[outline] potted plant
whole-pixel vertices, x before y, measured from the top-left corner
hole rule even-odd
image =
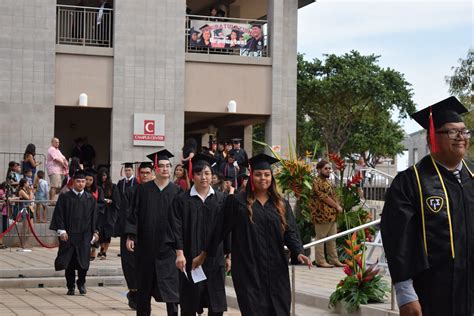
[[[347,258],[344,262],[348,265],[344,268],[345,277],[337,284],[336,289],[330,296],[329,308],[335,308],[338,306],[348,313],[352,313],[358,310],[360,304],[377,303],[383,302],[389,289],[388,285],[382,278],[376,264],[367,267],[365,263],[365,248],[359,240],[365,240],[365,231],[360,231],[358,236],[358,232],[354,232],[350,238],[345,241],[346,245],[343,250],[347,253]]]

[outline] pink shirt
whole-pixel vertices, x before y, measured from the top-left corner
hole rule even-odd
[[[48,150],[47,155],[47,164],[46,162],[48,175],[59,174],[63,174],[67,173],[67,167],[66,169],[61,161],[61,160],[66,161],[65,157],[58,148],[53,147],[52,145]]]

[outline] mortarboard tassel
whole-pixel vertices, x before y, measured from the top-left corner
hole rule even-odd
[[[435,129],[434,124],[432,111],[432,107],[430,107],[429,124],[429,128],[430,144],[431,152],[433,153],[437,153],[439,149],[438,150],[438,145],[437,143]]]
[[[120,177],[123,177],[123,171],[124,167],[122,165],[120,172]]]
[[[138,184],[142,183],[141,182],[140,174],[139,169],[140,171],[140,166],[138,165],[139,166],[135,168],[135,177]]]
[[[158,161],[157,154],[155,154],[154,161],[154,165],[155,173],[159,173],[160,171],[159,167],[158,166]]]

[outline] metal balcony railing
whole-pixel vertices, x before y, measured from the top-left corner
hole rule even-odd
[[[101,47],[105,47],[109,48],[113,47],[113,9],[105,8],[61,5],[57,5],[57,13],[56,44]]]
[[[191,15],[186,15],[185,45],[186,53],[216,54],[255,57],[269,57],[268,20],[256,20],[205,16]]]

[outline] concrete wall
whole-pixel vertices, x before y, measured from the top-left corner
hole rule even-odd
[[[237,113],[242,114],[260,114],[267,115],[271,114],[271,81],[272,71],[270,66],[260,65],[224,64],[218,63],[196,62],[186,62],[185,73],[185,110],[196,112],[227,112],[227,105],[230,100],[235,100],[237,103]]]
[[[282,146],[281,154],[285,155],[288,151],[288,136],[296,142],[296,90],[297,68],[296,58],[297,56],[297,18],[298,0],[268,0],[268,15],[270,35],[271,55],[273,60],[272,75],[272,114],[266,125],[266,142],[271,145],[278,145]]]
[[[56,0],[31,1],[3,0],[0,3],[0,152],[23,152],[28,143],[34,143],[37,148],[37,153],[45,153],[53,135],[54,109],[55,69],[54,65],[55,55]]]
[[[112,108],[113,58],[111,57],[65,54],[56,54],[56,96],[55,94],[56,105],[63,106],[78,106],[80,93],[86,93],[88,96],[88,107]]]
[[[112,175],[117,179],[120,168],[120,163],[125,161],[146,160],[145,155],[159,149],[155,147],[136,147],[132,145],[133,113],[162,113],[166,115],[166,148],[179,157],[184,139],[184,59],[185,0],[121,0],[115,2],[114,50],[112,129],[111,138]]]
[[[426,139],[426,130],[421,130],[411,134],[406,137],[403,143],[407,151],[409,156],[408,161],[409,166],[416,164],[420,160],[429,153],[429,151]]]

